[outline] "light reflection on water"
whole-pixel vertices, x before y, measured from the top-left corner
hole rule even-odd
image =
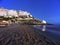
[[[42,31],[46,31],[46,25],[43,25],[42,30]]]
[[[34,25],[33,27],[40,29],[43,31],[46,31],[46,25]]]

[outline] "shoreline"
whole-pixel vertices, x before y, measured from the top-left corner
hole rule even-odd
[[[12,33],[12,35],[11,36],[13,35],[14,36],[14,35],[18,35],[19,32],[22,37],[24,35],[25,38],[25,34],[27,34],[28,37],[27,38],[31,36],[31,38],[27,39],[30,40],[31,39],[31,41],[33,41],[31,38],[33,38],[33,39],[38,41],[38,39],[42,41],[42,44],[44,42],[48,44],[47,42],[49,42],[50,44],[56,45],[57,44],[46,38],[46,37],[40,34],[39,34],[39,31],[35,29],[35,30],[32,29],[33,27],[31,28],[29,27],[29,25],[13,25],[13,26],[8,26],[8,28],[6,27],[4,28],[3,29],[1,28],[2,30],[0,30],[0,33],[1,33],[2,30],[3,30],[4,33],[6,31],[7,35],[5,36],[10,35],[10,33]],[[17,37],[14,37],[14,39]],[[37,39],[34,39],[36,37]],[[11,38],[11,37],[8,37]],[[32,26],[30,25],[30,26]],[[8,32],[10,32],[8,33]],[[22,34],[24,34],[22,35]],[[34,35],[36,35],[34,36]],[[18,37],[20,37],[18,36]],[[44,38],[42,39],[42,38]],[[48,41],[46,42],[46,41]],[[7,29],[6,28],[7,28]],[[0,34],[1,35],[1,34]],[[14,34],[14,35],[13,34]],[[32,35],[33,35],[33,36]],[[37,37],[36,37],[37,36]],[[34,37],[34,38],[33,37]],[[41,38],[41,39],[40,39]],[[1,39],[0,39],[1,40]],[[25,39],[24,39],[25,40]],[[29,42],[28,42],[29,43]],[[37,42],[36,43],[37,43]]]

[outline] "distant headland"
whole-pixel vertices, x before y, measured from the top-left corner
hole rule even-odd
[[[0,24],[1,24],[5,23],[3,24],[7,23],[6,24],[16,23],[23,24],[30,24],[34,25],[32,24],[36,25],[34,24],[38,25],[41,24],[39,25],[43,24],[41,25],[46,25],[46,21],[45,20],[41,21],[38,20],[32,16],[29,12],[20,10],[16,11],[18,10],[10,10],[2,8],[0,8]],[[2,22],[3,22],[3,23],[2,23]]]

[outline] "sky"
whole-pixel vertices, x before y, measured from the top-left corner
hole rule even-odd
[[[49,23],[54,24],[59,24],[60,22],[60,0],[0,0],[0,7],[2,7],[8,9],[21,10],[26,11],[31,13],[33,17],[38,18],[36,19],[43,21],[41,20],[45,20]]]

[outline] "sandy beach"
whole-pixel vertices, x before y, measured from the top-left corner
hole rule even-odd
[[[0,28],[0,45],[59,45],[57,43],[53,42],[42,35],[40,34],[38,30],[33,30],[32,28],[34,27],[30,28],[31,25],[11,25],[13,26],[1,27]]]

